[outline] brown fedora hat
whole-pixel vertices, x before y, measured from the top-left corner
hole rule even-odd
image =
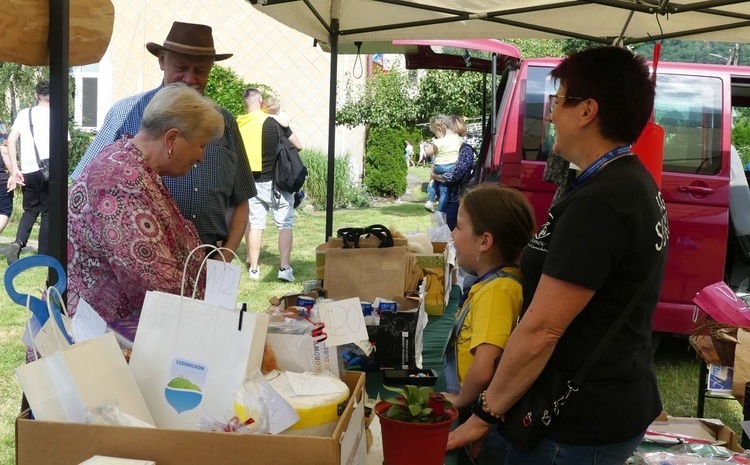
[[[153,55],[158,56],[160,50],[166,50],[184,55],[213,57],[217,61],[224,60],[230,58],[234,54],[216,54],[212,32],[212,28],[206,25],[185,23],[175,21],[163,45],[149,42],[146,45],[147,50]]]

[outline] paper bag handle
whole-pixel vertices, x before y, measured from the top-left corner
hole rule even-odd
[[[180,296],[184,298],[184,291],[188,264],[195,251],[202,248],[207,248],[211,250],[211,253],[207,254],[202,261],[194,281],[194,287],[192,295],[192,298],[195,299],[199,280],[198,278],[201,274],[205,265],[206,261],[210,259],[209,256],[214,252],[222,250],[229,250],[236,259],[241,262],[236,253],[231,249],[224,247],[219,247],[209,244],[203,244],[192,249],[185,262],[182,279]],[[223,254],[219,254],[224,262],[226,263],[226,260]]]
[[[49,317],[57,324],[51,325],[57,328],[68,343],[72,345],[74,341],[70,335],[66,331],[62,318],[63,313],[67,318],[68,314],[66,305],[58,289],[54,286],[50,286],[45,290],[46,303],[49,315]],[[54,290],[59,300],[61,312],[53,311],[52,297],[49,293]],[[63,350],[61,346],[59,350]]]

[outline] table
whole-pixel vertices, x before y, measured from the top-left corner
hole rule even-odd
[[[735,400],[743,406],[743,420],[750,420],[749,408],[745,408],[744,399],[729,395],[724,395],[714,394],[707,390],[708,365],[723,365],[717,354],[710,336],[700,335],[694,335],[689,338],[690,345],[694,348],[700,361],[700,366],[698,386],[698,396],[696,418],[704,418],[705,398],[714,398],[722,400]],[[750,448],[750,440],[743,429],[741,439],[741,444],[743,448]]]

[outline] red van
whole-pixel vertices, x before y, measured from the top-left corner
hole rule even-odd
[[[696,316],[692,299],[704,286],[724,280],[737,289],[750,274],[750,195],[750,190],[738,155],[731,147],[732,108],[750,106],[750,67],[660,62],[658,70],[655,117],[666,133],[661,190],[666,201],[669,220],[669,249],[666,272],[659,305],[654,316],[653,327],[655,331],[688,334],[694,330]],[[544,223],[556,186],[542,180],[542,174],[553,143],[552,127],[546,119],[548,96],[557,93],[549,74],[561,59],[521,59],[500,41],[478,41],[482,46],[473,48],[470,41],[457,41],[453,47],[487,51],[493,42],[497,46],[485,60],[472,57],[470,70],[492,69],[491,64],[494,56],[497,83],[492,113],[485,129],[479,164],[479,180],[486,182],[496,182],[519,189],[529,198],[534,207],[538,224]],[[418,52],[406,55],[407,67],[413,67],[430,55],[430,68],[441,68],[441,56],[423,45]],[[729,182],[732,166],[736,174]]]

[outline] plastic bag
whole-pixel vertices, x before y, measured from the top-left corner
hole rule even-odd
[[[445,213],[438,211],[431,215],[432,227],[428,229],[428,235],[431,242],[449,242],[452,240],[450,227],[448,227]]]
[[[325,342],[327,336],[325,332],[325,326],[319,319],[317,305],[315,305],[310,312],[309,319],[302,318],[296,319],[288,318],[284,321],[270,322],[266,342],[267,346],[273,351],[278,369],[299,372],[311,371],[320,373],[328,372],[338,377],[339,369],[337,359],[337,347],[329,347]]]
[[[86,424],[118,426],[155,428],[154,426],[125,413],[121,411],[116,403],[108,402],[87,410],[86,415]]]
[[[256,370],[248,376],[241,387],[236,391],[233,411],[228,409],[222,420],[213,417],[205,412],[199,422],[199,430],[204,431],[219,431],[246,434],[265,434],[270,432],[270,407],[267,403],[266,391],[270,388],[262,375]]]

